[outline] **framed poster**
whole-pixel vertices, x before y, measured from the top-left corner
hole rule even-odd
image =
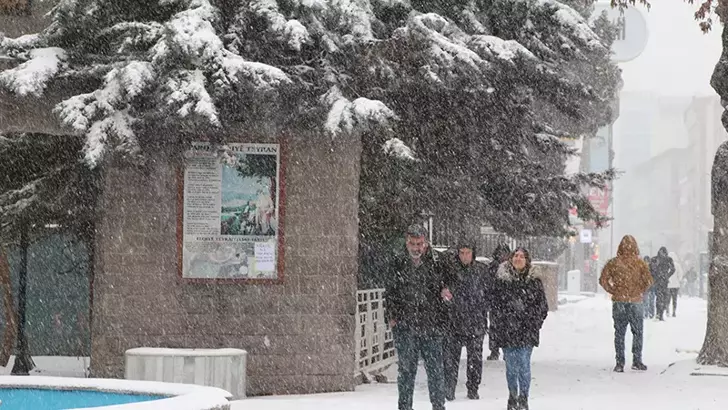
[[[184,157],[184,168],[181,176],[180,199],[181,212],[180,269],[182,279],[205,280],[251,280],[278,281],[282,279],[282,213],[281,144],[238,143],[226,145],[224,151],[206,142],[194,142]]]

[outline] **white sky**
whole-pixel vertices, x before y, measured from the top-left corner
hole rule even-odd
[[[710,76],[721,52],[720,26],[716,25],[711,33],[706,35],[702,33],[693,17],[697,5],[690,5],[682,0],[651,0],[652,6],[649,12],[643,8],[648,24],[649,38],[645,51],[633,61],[621,64],[623,70],[624,92],[644,91],[660,95],[683,95],[687,96],[716,94],[709,85]]]

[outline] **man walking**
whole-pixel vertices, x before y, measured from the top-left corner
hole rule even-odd
[[[653,265],[655,280],[656,302],[656,313],[659,320],[664,322],[664,314],[668,307],[669,299],[669,293],[668,288],[669,280],[676,271],[673,259],[668,254],[666,247],[661,247],[658,252],[657,256],[653,260]]]
[[[633,357],[632,370],[648,370],[642,360],[643,334],[643,323],[644,317],[642,299],[643,295],[653,282],[648,265],[639,256],[639,250],[636,240],[630,235],[626,235],[619,245],[616,257],[608,261],[602,271],[599,282],[606,292],[612,295],[614,327],[615,331],[614,342],[616,354],[616,364],[614,372],[624,372],[625,356],[625,337],[627,326],[631,328],[633,339],[632,351]]]
[[[450,322],[447,334],[445,338],[444,361],[446,397],[449,401],[454,400],[462,348],[465,347],[467,355],[467,397],[472,400],[479,399],[478,389],[482,379],[483,361],[483,344],[487,328],[487,277],[486,266],[475,262],[476,250],[474,241],[460,241],[457,247],[458,253],[450,268],[448,284],[453,296],[449,314]]]
[[[394,259],[390,275],[387,281],[385,301],[386,317],[393,332],[395,346],[398,356],[398,373],[399,410],[412,410],[415,379],[420,356],[424,359],[430,398],[433,410],[445,410],[443,355],[443,329],[446,323],[446,301],[452,300],[452,295],[447,288],[439,265],[435,260],[427,242],[427,231],[421,225],[413,225],[408,228],[405,236],[407,254]]]

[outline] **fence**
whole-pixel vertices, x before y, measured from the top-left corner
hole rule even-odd
[[[356,375],[368,375],[380,372],[397,361],[392,333],[386,322],[384,312],[384,289],[357,290],[356,343],[357,347],[356,356]]]

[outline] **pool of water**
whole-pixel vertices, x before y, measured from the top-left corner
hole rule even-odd
[[[163,399],[163,396],[113,393],[77,390],[26,389],[12,388],[0,388],[0,410],[59,410],[85,408],[107,406]]]

